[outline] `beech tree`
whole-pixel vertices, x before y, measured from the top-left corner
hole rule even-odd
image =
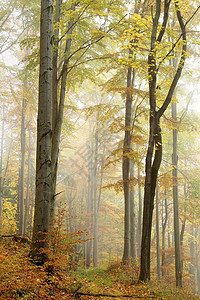
[[[37,139],[36,162],[36,184],[35,207],[33,234],[30,255],[31,258],[39,264],[43,264],[48,258],[48,252],[47,254],[48,245],[47,234],[49,230],[50,207],[51,193],[51,150],[52,128],[52,47],[53,25],[53,0],[41,0],[40,34],[40,61],[39,84],[38,114],[37,127]]]
[[[150,280],[150,259],[151,237],[152,221],[154,205],[154,200],[157,178],[162,158],[162,140],[160,122],[161,118],[171,101],[175,89],[180,78],[186,57],[186,24],[184,24],[178,1],[175,1],[175,9],[177,18],[181,32],[179,39],[182,38],[182,42],[181,46],[182,48],[180,60],[171,83],[166,97],[160,107],[158,105],[157,95],[158,73],[159,70],[158,61],[156,54],[158,47],[162,42],[167,27],[169,16],[169,10],[171,2],[170,0],[165,0],[164,3],[163,19],[162,26],[159,26],[159,22],[162,10],[161,0],[156,0],[156,6],[154,11],[151,35],[150,49],[148,57],[149,94],[149,104],[150,108],[149,119],[149,133],[148,148],[146,156],[145,172],[146,176],[145,180],[144,197],[143,222],[142,233],[141,251],[140,280],[146,282]],[[176,42],[175,42],[170,53],[172,52],[176,45]],[[163,59],[162,63],[169,55],[168,53]],[[154,7],[152,5],[152,13]]]
[[[96,20],[96,13],[98,13],[101,19],[105,9],[108,8],[113,15],[112,9],[114,9],[109,1],[105,2],[95,2],[87,1],[82,3],[73,1],[68,3],[61,0],[57,0],[55,4],[54,30],[53,47],[53,77],[52,120],[52,151],[51,155],[52,159],[52,173],[50,218],[53,219],[55,213],[56,191],[56,177],[57,173],[60,139],[63,121],[65,98],[68,87],[73,84],[70,78],[71,73],[76,74],[74,70],[79,66],[87,64],[87,67],[91,60],[92,61],[104,58],[104,48],[101,43],[104,37],[113,29],[110,21],[106,22],[110,25],[110,28],[107,24],[103,30]],[[81,74],[82,70],[80,68],[79,71],[80,72],[76,78],[80,83],[82,81]],[[94,47],[99,47],[97,51],[99,53],[94,55]],[[88,67],[87,74],[90,78],[90,72]],[[66,16],[63,17],[62,11],[66,12]],[[114,11],[114,22],[116,19],[116,14]],[[106,23],[105,17],[103,17],[103,22]],[[85,19],[88,19],[87,23],[85,23]],[[118,2],[113,6],[117,6]],[[118,20],[117,24],[121,22]]]

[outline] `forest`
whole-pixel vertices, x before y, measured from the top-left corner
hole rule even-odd
[[[98,0],[2,0],[0,17],[0,299],[200,299],[200,194],[200,30],[200,0]]]

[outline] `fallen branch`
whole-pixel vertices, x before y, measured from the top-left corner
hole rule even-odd
[[[150,296],[143,295],[145,296],[133,295],[116,295],[104,294],[98,293],[100,294],[86,293],[80,292],[78,293],[73,293],[73,295],[76,299],[77,298],[80,296],[84,296],[99,297],[104,297],[117,298],[121,297],[122,298],[130,298],[147,299],[153,299],[162,300],[162,298],[158,298],[158,297],[152,295]]]
[[[11,234],[9,235],[0,235],[0,238],[4,238],[11,237],[15,240],[13,241],[19,242],[25,244],[30,244],[31,241],[30,240],[28,236],[24,236],[15,234]]]

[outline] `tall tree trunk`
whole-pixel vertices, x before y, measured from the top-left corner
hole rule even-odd
[[[19,198],[20,207],[19,226],[19,233],[22,235],[24,235],[24,206],[25,208],[24,201],[24,194],[25,176],[25,151],[26,151],[25,147],[26,141],[25,142],[26,136],[25,119],[26,101],[23,97],[22,102],[22,106],[21,125],[21,158],[20,177],[20,184],[19,189],[20,189],[19,193],[20,199]]]
[[[1,149],[0,166],[0,230],[2,227],[2,214],[3,198],[3,155],[4,139],[4,128],[5,124],[4,115],[4,106],[3,104],[2,113],[2,117],[1,134]]]
[[[195,248],[196,252],[195,250],[196,256],[196,260],[197,276],[197,294],[200,295],[200,276],[199,261],[199,231],[197,227],[196,232],[196,250]]]
[[[136,226],[135,209],[135,194],[134,185],[132,182],[132,185],[130,189],[130,222],[131,226],[130,231],[130,252],[132,260],[135,261],[136,259]],[[134,176],[134,162],[132,159],[130,162],[130,177],[132,180],[133,182]]]
[[[161,279],[161,275],[160,258],[160,246],[159,229],[159,199],[158,186],[157,184],[156,195],[156,229],[157,245],[157,271],[158,279]]]
[[[87,210],[88,222],[87,227],[89,240],[87,241],[86,248],[86,267],[89,268],[91,264],[91,259],[92,241],[91,242],[92,235],[92,228],[93,224],[92,219],[92,213],[93,209],[92,205],[93,197],[93,187],[94,189],[93,182],[93,171],[92,173],[93,165],[93,144],[91,130],[91,124],[89,124],[89,139],[88,144],[89,142],[88,149],[88,191]]]
[[[181,230],[180,235],[180,244],[182,248],[183,245],[183,241],[185,230],[186,224],[186,220],[187,220],[185,216],[183,221]],[[184,201],[186,201],[187,197],[187,188],[185,183],[184,185]],[[186,207],[184,204],[184,213],[186,213]]]
[[[156,9],[155,14],[153,17],[153,23],[151,35],[151,47],[149,52],[148,61],[149,89],[149,103],[150,107],[149,126],[149,135],[148,148],[146,158],[145,172],[146,176],[145,179],[144,198],[143,223],[141,249],[141,258],[140,273],[139,280],[146,282],[150,280],[150,257],[151,237],[152,221],[154,205],[154,200],[157,177],[161,162],[162,156],[162,145],[160,124],[160,119],[170,103],[175,89],[181,74],[186,56],[186,35],[185,26],[181,14],[178,1],[175,1],[175,8],[179,25],[181,29],[183,42],[182,45],[182,51],[180,61],[166,97],[161,107],[157,110],[156,90],[157,84],[157,77],[159,69],[156,64],[157,63],[156,56],[156,45],[161,42],[165,32],[167,24],[169,8],[171,1],[166,0],[164,3],[164,7],[163,22],[157,38],[158,27],[161,10],[161,0],[156,0]]]
[[[128,263],[130,259],[130,199],[129,195],[130,173],[130,159],[129,155],[131,150],[131,122],[132,100],[132,88],[134,81],[134,76],[135,72],[131,66],[128,68],[127,77],[127,92],[126,96],[125,119],[125,133],[123,147],[122,173],[123,181],[124,198],[125,202],[124,225],[124,245],[123,256],[122,260],[126,263]],[[133,57],[133,52],[130,48],[129,51],[129,57]]]
[[[137,235],[137,242],[138,246],[137,251],[137,256],[140,257],[141,255],[141,239],[142,223],[142,196],[141,185],[140,180],[141,180],[139,165],[138,167],[138,181],[139,179],[138,188],[138,200],[139,204],[138,213],[138,218]]]
[[[24,234],[26,234],[27,230],[27,226],[29,214],[30,195],[30,190],[31,174],[31,132],[29,129],[29,138],[28,155],[28,167],[27,180],[26,187],[27,185],[26,196],[25,207],[24,224]]]
[[[53,85],[52,83],[53,91],[53,103],[52,107],[54,111],[52,115],[53,132],[52,133],[52,150],[51,154],[52,166],[51,200],[50,205],[50,216],[51,222],[54,218],[55,212],[56,188],[56,182],[58,163],[59,148],[61,132],[63,120],[64,108],[67,78],[68,73],[69,57],[70,50],[71,48],[72,36],[74,21],[72,20],[68,22],[68,27],[66,35],[68,36],[65,46],[64,56],[64,60],[60,77],[60,91],[58,94],[58,86],[59,82],[57,72],[58,72],[58,68],[57,64],[58,60],[58,53],[59,52],[55,51],[53,56]],[[58,0],[56,7],[56,26],[58,26],[60,19],[60,7],[63,1]],[[54,46],[55,50],[58,48],[58,41],[59,27],[55,32],[56,36]],[[71,10],[74,11],[76,3],[72,3]],[[59,104],[57,97],[59,93]]]
[[[152,221],[154,204],[154,200],[158,171],[161,163],[162,157],[162,145],[161,132],[160,127],[158,121],[154,124],[155,117],[149,117],[152,119],[150,132],[149,147],[147,152],[146,163],[146,173],[145,186],[144,197],[143,220],[142,236],[141,249],[141,264],[140,275],[139,279],[145,282],[150,280],[150,251],[151,239]],[[154,155],[154,160],[151,166],[151,162],[153,154],[154,142],[157,148]],[[157,130],[154,129],[156,126]]]
[[[52,137],[52,146],[53,144],[51,156],[52,156],[52,182],[51,187],[52,191],[51,191],[50,214],[50,218],[51,226],[53,226],[52,222],[53,222],[54,217],[55,213],[55,208],[56,186],[57,171],[58,157],[58,145],[60,141],[60,137],[59,135],[55,145],[56,128],[59,110],[58,103],[58,97],[59,93],[58,89],[59,85],[58,78],[58,54],[59,38],[59,34],[60,20],[61,10],[62,0],[56,0],[55,3],[55,7],[54,28],[55,26],[54,32],[52,62],[53,66],[52,75],[52,132],[54,136],[54,139]]]
[[[165,213],[166,214],[162,213],[162,263],[161,261],[162,269],[162,276],[166,275],[165,274],[165,236],[166,228],[168,220],[168,214],[167,197],[167,191],[165,190],[164,209]]]
[[[177,144],[177,139],[178,133],[177,129],[173,129],[173,144],[172,165],[172,171],[173,191],[173,199],[174,219],[174,228],[175,248],[175,264],[176,282],[176,286],[181,287],[182,287],[182,270],[181,251],[180,239],[179,218],[179,213],[178,192],[178,170],[177,172],[178,167],[178,163]],[[176,103],[172,103],[171,108],[172,106],[172,117],[175,123],[176,121],[177,123],[177,110]]]
[[[156,0],[156,10],[155,15],[153,19],[153,23],[151,37],[151,49],[149,53],[148,60],[149,87],[149,102],[150,106],[149,125],[149,135],[148,148],[146,157],[145,172],[146,175],[145,180],[144,197],[143,220],[142,236],[141,249],[141,257],[140,274],[139,279],[145,282],[150,280],[150,252],[151,238],[152,220],[154,204],[154,199],[156,184],[158,170],[160,166],[162,155],[160,127],[159,126],[159,119],[156,115],[156,83],[157,79],[156,62],[156,54],[155,50],[156,46],[156,39],[158,24],[159,19],[161,10],[161,1]],[[155,155],[153,164],[152,165],[153,153],[154,155],[155,133],[160,139],[157,152],[155,150]]]
[[[98,156],[98,143],[99,145],[98,138],[98,121],[96,124],[95,140],[94,159],[94,165],[93,169],[94,177],[94,232],[93,251],[93,263],[94,267],[97,267],[98,263],[98,208],[97,189],[97,182],[98,176],[97,172]]]
[[[190,242],[189,246],[190,252],[190,267],[189,272],[191,280],[191,286],[194,292],[195,292],[195,264],[196,266],[195,257],[195,246],[194,239],[196,239],[196,237],[194,235],[194,229],[192,224],[191,223],[190,232]]]
[[[38,117],[37,124],[37,139],[36,162],[36,185],[35,206],[34,221],[33,234],[30,253],[30,256],[37,264],[42,265],[48,260],[48,236],[49,228],[50,208],[52,176],[51,159],[52,133],[52,48],[53,26],[53,0],[41,0],[40,35],[40,62],[39,85]]]

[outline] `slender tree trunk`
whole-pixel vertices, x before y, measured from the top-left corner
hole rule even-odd
[[[138,200],[139,204],[138,213],[138,218],[137,235],[137,242],[138,246],[137,251],[137,256],[140,257],[141,255],[141,240],[142,224],[142,196],[141,185],[140,180],[141,180],[139,165],[138,167],[138,181],[139,179],[138,188]]]
[[[18,184],[17,203],[16,217],[17,229],[19,233],[20,231],[20,197],[21,199],[20,192],[20,188],[21,174],[21,170],[19,166],[18,171]]]
[[[52,166],[51,200],[50,205],[50,219],[53,220],[55,213],[56,188],[56,182],[58,163],[59,148],[61,132],[63,120],[64,108],[66,89],[68,71],[69,59],[69,55],[71,47],[73,27],[74,21],[72,20],[68,22],[68,27],[66,35],[68,36],[65,46],[64,56],[64,60],[62,68],[60,81],[59,104],[58,103],[57,94],[58,96],[58,86],[59,82],[57,76],[58,68],[57,64],[58,58],[58,52],[55,52],[53,56],[53,104],[52,106],[54,111],[53,116],[52,122],[53,126],[52,139],[52,150],[51,154]],[[56,24],[59,23],[60,17],[60,7],[63,1],[58,0],[56,14]],[[58,46],[58,36],[59,30],[55,32],[56,36],[55,43],[55,50]],[[75,3],[72,3],[71,10],[74,11],[75,9]]]
[[[31,246],[30,256],[37,264],[42,265],[48,260],[48,236],[49,228],[50,208],[52,176],[51,159],[52,133],[52,48],[53,26],[53,4],[52,0],[41,0],[40,47],[40,62],[39,85],[38,117],[37,124],[37,139],[36,162],[36,185],[35,206],[34,221],[33,234]]]
[[[161,275],[160,258],[160,246],[159,229],[159,199],[158,186],[157,184],[156,195],[156,228],[157,244],[157,271],[158,279],[161,279]]]
[[[166,228],[168,220],[168,209],[167,202],[167,198],[166,196],[167,192],[165,189],[165,196],[164,205],[165,217],[163,213],[162,214],[162,261],[161,266],[162,264],[162,276],[166,275],[165,274],[165,236]]]
[[[53,221],[55,214],[55,209],[56,181],[57,175],[58,153],[58,147],[60,140],[60,135],[56,140],[56,128],[58,117],[59,112],[58,101],[58,97],[59,93],[58,89],[59,85],[58,78],[58,57],[59,35],[60,19],[62,0],[56,0],[55,5],[54,31],[53,50],[52,62],[53,66],[52,75],[52,131],[53,135],[52,142],[52,150],[51,154],[52,158],[52,182],[51,187],[52,191],[51,191],[50,214],[50,218],[51,226],[53,226]]]
[[[195,245],[194,240],[196,237],[194,235],[194,229],[191,223],[190,234],[190,242],[189,246],[190,252],[190,267],[189,272],[191,279],[191,286],[194,292],[195,292],[195,264],[196,266],[195,257]]]
[[[199,265],[197,265],[197,293],[200,297],[200,272]]]
[[[181,230],[180,235],[180,244],[182,248],[183,245],[183,240],[185,231],[186,223],[186,216],[183,221]],[[187,198],[187,191],[186,184],[184,184],[184,202]],[[186,213],[186,208],[184,205],[184,213]]]
[[[156,90],[157,84],[157,74],[159,70],[156,64],[156,45],[161,42],[165,32],[167,24],[169,8],[171,1],[165,1],[164,6],[163,23],[158,34],[158,27],[161,10],[161,0],[156,0],[156,9],[153,18],[153,23],[151,35],[151,47],[149,52],[148,61],[149,89],[149,102],[150,106],[149,127],[149,135],[148,148],[146,157],[145,174],[146,174],[145,181],[144,198],[143,221],[141,252],[140,280],[146,282],[150,280],[150,256],[151,238],[152,220],[154,205],[154,200],[157,177],[161,162],[162,156],[162,145],[160,124],[160,119],[170,103],[175,89],[181,74],[186,56],[186,33],[178,1],[175,1],[175,9],[180,28],[181,28],[183,42],[182,45],[182,51],[180,61],[166,97],[161,107],[157,110]]]
[[[200,276],[199,261],[199,231],[197,227],[196,234],[196,252],[195,250],[196,254],[196,260],[197,276],[197,294],[200,295]]]
[[[93,263],[94,267],[97,267],[98,263],[98,208],[97,189],[97,181],[98,177],[97,172],[98,154],[98,143],[99,145],[98,138],[98,123],[97,121],[95,136],[95,141],[94,160],[94,166],[93,170],[94,174],[94,234],[93,253]]]
[[[159,119],[156,115],[156,84],[157,79],[156,64],[156,54],[155,50],[156,46],[156,39],[158,24],[159,19],[161,10],[161,1],[157,0],[156,3],[156,10],[155,15],[153,19],[153,23],[151,37],[151,47],[148,58],[149,87],[149,101],[150,107],[149,126],[149,135],[148,148],[146,157],[145,172],[146,175],[145,180],[144,197],[143,220],[142,236],[141,249],[141,257],[140,274],[139,279],[145,282],[150,280],[150,252],[151,238],[152,220],[154,204],[154,199],[156,184],[158,170],[160,166],[162,155],[162,150],[161,145],[158,144],[158,149],[155,153],[154,162],[156,162],[152,164],[153,155],[154,153],[155,135],[158,134],[161,140],[161,135],[158,129],[160,129],[159,124]],[[155,163],[155,167],[153,166]]]
[[[26,187],[27,185],[26,196],[25,207],[24,224],[24,234],[26,234],[27,230],[27,226],[29,214],[30,197],[30,189],[31,173],[31,132],[29,129],[29,139],[28,156],[28,169],[27,180]]]
[[[92,212],[93,190],[93,174],[92,170],[93,166],[93,145],[91,133],[91,123],[89,128],[90,132],[88,150],[88,193],[87,208],[88,222],[87,226],[88,234],[89,239],[91,239],[92,235]],[[86,246],[86,267],[89,268],[91,264],[91,258],[92,242],[91,240],[88,240]]]
[[[173,144],[172,165],[172,171],[173,191],[173,198],[174,218],[174,227],[175,247],[175,264],[176,282],[176,286],[181,287],[182,287],[182,269],[181,252],[180,239],[179,218],[179,213],[178,192],[178,174],[177,170],[178,166],[177,142],[177,139],[178,133],[177,129],[173,129]],[[175,122],[177,121],[177,112],[176,103],[172,103],[172,117]]]
[[[3,177],[2,179],[3,175],[3,155],[4,139],[4,128],[5,124],[4,115],[4,106],[3,104],[2,114],[2,118],[1,135],[1,149],[0,166],[0,230],[2,227],[2,214],[3,198]]]
[[[124,245],[123,256],[122,260],[126,263],[129,263],[130,257],[130,199],[129,195],[130,167],[130,159],[129,154],[131,150],[131,122],[132,100],[132,88],[134,81],[134,75],[135,73],[132,67],[128,67],[127,80],[127,93],[126,97],[125,118],[125,132],[123,148],[122,172],[123,181],[124,197],[125,202],[124,225]],[[133,57],[133,52],[130,48],[129,51],[129,57]]]
[[[136,225],[135,208],[135,194],[134,185],[133,183],[130,189],[130,222],[131,226],[130,231],[130,242],[131,257],[134,262],[136,259]],[[130,162],[130,177],[132,180],[133,182],[134,176],[134,162],[132,159]]]
[[[25,176],[25,151],[26,151],[25,147],[26,141],[25,143],[26,136],[25,119],[26,101],[25,99],[22,99],[22,107],[21,126],[21,158],[20,177],[20,184],[19,188],[20,190],[19,194],[20,198],[19,200],[20,206],[19,227],[19,233],[22,235],[24,235],[24,206],[25,208],[24,201],[24,194]]]
[[[150,280],[150,253],[151,239],[152,221],[154,204],[154,200],[158,171],[161,163],[162,157],[162,145],[161,132],[160,127],[158,121],[154,124],[155,117],[150,116],[151,120],[149,146],[147,153],[146,162],[146,174],[145,185],[144,198],[143,221],[142,235],[141,250],[141,264],[140,275],[139,280],[146,282]],[[154,142],[155,142],[157,148],[155,152],[153,164],[151,162],[153,154]],[[157,127],[156,131],[154,128]],[[151,113],[152,115],[152,109]]]

